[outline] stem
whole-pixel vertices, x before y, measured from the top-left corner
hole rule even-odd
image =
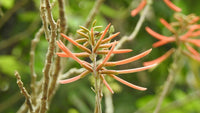
[[[22,94],[25,96],[26,100],[26,104],[28,105],[30,112],[31,113],[35,113],[32,102],[30,94],[28,92],[24,86],[22,80],[21,82],[21,77],[17,71],[16,70],[15,75],[17,80],[17,84],[21,91],[21,95]]]
[[[37,96],[36,91],[36,87],[35,87],[37,83],[36,78],[37,80],[37,75],[35,71],[35,50],[37,45],[40,40],[40,38],[44,31],[43,27],[41,27],[36,34],[35,37],[31,42],[30,58],[29,66],[30,66],[31,77],[31,81],[30,85],[32,93],[31,94],[32,98],[32,102],[35,107],[36,104]]]
[[[101,106],[102,92],[102,82],[100,76],[96,70],[97,66],[96,61],[96,55],[93,51],[92,53],[93,67],[93,73],[95,80],[94,86],[96,95],[95,98],[95,109],[94,113],[102,113]]]
[[[105,104],[106,108],[105,113],[114,113],[114,109],[112,97],[112,93],[110,91],[106,90],[105,93]]]
[[[170,67],[169,72],[169,74],[167,80],[164,85],[163,91],[161,93],[160,98],[159,96],[158,102],[155,109],[153,113],[159,113],[159,111],[161,107],[161,105],[165,97],[169,91],[170,87],[171,87],[174,80],[175,80],[175,76],[179,70],[180,68],[180,64],[179,66],[180,62],[181,54],[180,55],[181,51],[180,46],[176,51],[173,57],[173,62]]]
[[[97,77],[95,79],[95,90],[96,94],[95,101],[95,112],[93,113],[102,113],[101,106],[102,92],[102,84],[101,86],[102,82],[100,78],[99,74],[97,74]]]
[[[42,93],[41,100],[40,104],[36,110],[37,112],[39,108],[39,113],[46,113],[46,112],[48,109],[48,102],[49,94],[48,96],[50,84],[50,78],[52,74],[51,71],[52,67],[53,59],[55,48],[55,42],[57,35],[57,26],[54,19],[53,20],[53,16],[51,12],[51,8],[50,1],[48,0],[41,0],[41,4],[40,8],[41,12],[41,17],[43,22],[45,35],[46,38],[49,42],[48,51],[47,49],[45,65],[43,71],[43,75],[44,75],[43,79],[42,88]],[[47,25],[47,21],[49,23],[50,29],[48,29],[46,28],[48,24]],[[46,14],[46,18],[44,18],[45,16]]]
[[[49,100],[48,100],[50,104],[52,98],[53,98],[54,95],[57,90],[57,88],[59,84],[57,84],[58,79],[60,75],[58,74],[63,73],[62,65],[63,59],[60,58],[62,57],[57,56],[55,57],[54,68],[55,66],[54,71],[52,75],[53,75],[52,77],[53,81],[51,81],[49,89],[49,94],[48,92],[49,98]],[[60,26],[59,24],[60,28],[60,33],[64,33],[65,34],[67,30],[66,27],[67,29],[66,25],[67,27],[66,22],[65,7],[65,0],[58,0],[59,10]],[[59,35],[59,39],[63,41],[64,41],[64,38]],[[62,50],[57,48],[57,51],[60,52],[62,52],[60,51]]]

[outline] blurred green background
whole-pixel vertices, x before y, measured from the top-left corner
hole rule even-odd
[[[26,99],[20,94],[19,88],[17,86],[14,71],[17,70],[20,72],[25,86],[29,91],[30,87],[29,85],[30,81],[29,58],[30,44],[35,34],[42,24],[39,10],[40,0],[0,0],[0,113],[15,113]],[[172,59],[169,58],[153,70],[124,75],[118,75],[122,78],[132,83],[149,88],[144,92],[135,90],[117,82],[113,83],[118,91],[113,95],[114,113],[132,113],[142,111],[139,113],[152,113],[154,107],[156,102],[155,99],[158,95],[168,75],[168,68]],[[200,76],[199,71],[199,63],[186,57],[182,66],[182,70],[180,74],[176,75],[176,78],[173,89],[171,89],[169,94],[164,101],[160,113],[200,113],[200,95],[199,91],[200,87],[195,82],[194,71],[197,76]],[[73,83],[60,86],[50,106],[48,113],[93,113],[94,105],[94,94],[91,88],[90,76]],[[165,3],[161,0],[155,0],[151,8],[148,12],[146,19],[135,40],[131,41],[125,43],[122,48],[134,49],[132,53],[120,55],[116,55],[112,60],[127,58],[140,53],[152,47],[151,45],[157,40],[152,37],[144,30],[145,26],[149,26],[150,27],[159,33],[164,34],[169,36],[169,33],[159,21],[159,18],[164,18],[168,21],[173,20],[173,11],[167,7]],[[104,27],[110,22],[114,25],[115,31],[120,33],[116,40],[125,35],[130,35],[132,31],[133,31],[140,16],[131,17],[130,14],[131,10],[135,8],[140,1],[141,0],[105,0],[99,12],[95,18],[97,21],[97,25],[103,25]],[[67,35],[76,36],[76,30],[79,29],[79,25],[84,25],[84,24],[89,13],[95,2],[95,0],[66,0],[66,10],[68,30]],[[48,44],[43,35],[36,49],[35,67],[37,75],[41,77]],[[167,44],[168,45],[153,49],[151,54],[135,62],[130,63],[126,65],[115,67],[115,69],[126,69],[132,67],[140,67],[144,61],[148,61],[157,58],[167,51],[173,45]],[[199,0],[172,0],[176,5],[182,8],[182,13],[187,14],[193,13],[200,16]],[[73,67],[78,66],[77,63],[70,60],[67,64],[66,71]],[[54,6],[53,11],[54,19],[58,19],[58,5]],[[102,101],[103,109],[105,110],[104,97]]]

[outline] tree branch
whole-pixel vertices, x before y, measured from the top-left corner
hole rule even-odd
[[[52,79],[53,79],[51,82],[49,90],[49,101],[51,101],[51,99],[55,93],[56,91],[56,89],[58,85],[57,83],[58,79],[60,73],[62,73],[62,67],[61,67],[63,59],[60,59],[62,58],[56,55],[55,60],[54,66],[54,70],[52,75]],[[60,28],[60,33],[64,33],[65,34],[67,30],[65,10],[65,4],[64,0],[58,0],[59,9],[59,13],[60,25],[59,24]],[[62,40],[63,42],[64,38],[59,35],[60,40]],[[61,50],[57,48],[57,51],[60,52],[61,52]]]
[[[30,65],[31,79],[31,83],[30,85],[32,93],[31,92],[32,97],[33,105],[36,105],[36,98],[37,100],[36,91],[36,84],[37,74],[36,76],[34,65],[35,67],[35,50],[37,45],[40,40],[40,38],[44,31],[43,27],[41,27],[36,34],[35,37],[31,42],[30,58],[29,67]]]
[[[34,113],[34,109],[32,104],[31,97],[23,85],[23,81],[22,83],[21,78],[18,72],[16,70],[15,74],[17,81],[18,86],[20,89],[22,94],[24,95],[26,99],[26,103],[28,106],[31,113]]]
[[[49,29],[46,28],[49,25],[45,25],[46,27],[44,27],[45,34],[48,40],[48,36],[49,38],[49,44],[46,56],[46,59],[44,69],[43,68],[44,79],[42,87],[43,87],[42,91],[42,95],[40,107],[39,113],[45,113],[47,111],[48,107],[48,94],[50,78],[51,74],[52,62],[55,49],[55,42],[57,35],[57,27],[52,15],[51,10],[50,1],[48,0],[41,0],[41,8],[40,6],[41,11],[41,15],[43,20],[43,24],[47,24],[47,19],[49,23],[51,29],[50,30],[51,32],[49,33]],[[42,16],[45,16],[46,14],[47,18],[46,18]],[[44,11],[45,9],[45,13]]]

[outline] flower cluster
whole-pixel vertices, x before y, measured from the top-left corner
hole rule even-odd
[[[132,73],[142,71],[151,68],[157,64],[154,64],[138,68],[121,70],[111,70],[107,69],[107,67],[121,65],[129,63],[139,59],[145,56],[151,52],[151,49],[148,50],[136,56],[131,57],[123,60],[115,61],[108,61],[112,54],[119,54],[131,52],[133,50],[127,49],[123,49],[115,50],[115,46],[116,46],[118,42],[117,41],[111,42],[111,38],[112,39],[119,35],[119,32],[116,33],[105,38],[108,31],[111,24],[109,24],[105,29],[103,32],[98,32],[95,30],[99,28],[99,26],[95,26],[93,25],[90,30],[82,26],[79,27],[82,28],[76,32],[82,37],[82,38],[75,40],[74,40],[63,34],[60,35],[63,37],[80,49],[85,52],[76,53],[72,53],[61,41],[57,41],[58,47],[64,51],[56,54],[60,56],[61,57],[69,57],[71,58],[81,65],[81,66],[86,69],[80,75],[67,79],[63,80],[59,80],[61,84],[65,84],[73,82],[78,80],[84,77],[90,73],[92,73],[95,77],[99,76],[103,84],[107,87],[110,92],[114,93],[113,91],[105,79],[104,75],[107,75],[124,84],[132,88],[139,90],[146,90],[146,88],[140,87],[130,83],[116,76],[117,74],[121,74]],[[82,60],[78,57],[89,57],[92,62],[92,63]],[[97,56],[100,56],[98,55],[103,55],[102,59],[97,61]]]
[[[178,14],[175,14],[174,17],[177,21],[175,22],[169,23],[165,20],[161,18],[160,21],[173,35],[171,36],[164,36],[152,30],[151,28],[147,27],[146,26],[146,31],[151,35],[157,39],[160,40],[153,44],[153,47],[158,47],[166,44],[171,42],[175,42],[177,45],[178,46],[182,45],[193,54],[187,54],[191,57],[200,61],[200,54],[190,45],[193,45],[199,47],[200,47],[200,39],[196,38],[199,36],[200,36],[200,24],[197,24],[200,18],[199,17],[194,15],[195,14],[191,14],[187,16]],[[162,56],[155,60],[147,62],[144,63],[145,66],[150,65],[156,63],[154,62],[159,63],[166,59],[168,57],[173,53],[175,49],[173,48],[172,48]]]
[[[133,16],[133,17],[137,15],[146,5],[147,4],[147,0],[142,0],[136,9],[132,10],[131,12],[131,16]],[[181,8],[180,8],[175,5],[169,0],[163,0],[167,6],[171,8],[173,10],[177,12],[180,12],[181,10]]]

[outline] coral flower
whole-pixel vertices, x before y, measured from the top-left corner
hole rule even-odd
[[[190,46],[189,45],[189,44],[192,45],[199,47],[200,47],[200,39],[196,39],[196,37],[200,36],[200,25],[195,23],[198,22],[199,19],[200,18],[193,15],[184,16],[183,18],[179,17],[176,14],[175,17],[177,18],[178,22],[174,22],[177,24],[175,25],[181,25],[175,27],[182,27],[183,29],[183,23],[185,24],[184,29],[188,30],[185,33],[185,31],[179,36],[177,36],[177,31],[173,25],[175,23],[169,23],[165,20],[161,18],[160,20],[163,25],[170,31],[171,31],[173,35],[171,36],[164,36],[152,30],[151,28],[147,27],[145,28],[147,32],[155,38],[159,40],[160,41],[155,42],[152,46],[154,47],[158,47],[164,45],[168,43],[175,42],[179,47],[181,43],[182,44],[185,45],[189,52],[192,53],[191,57],[200,61],[200,56],[198,52]],[[170,56],[170,55],[176,50],[173,48],[168,51],[162,56],[152,61],[146,62],[145,61],[144,65],[147,66],[154,63],[160,63]],[[184,19],[185,17],[185,21]]]
[[[112,35],[106,38],[105,39],[108,30],[111,24],[109,24],[101,34],[100,38],[96,38],[99,37],[95,35],[95,27],[93,26],[90,30],[81,26],[81,30],[77,31],[83,38],[77,40],[73,40],[73,39],[63,34],[60,35],[77,47],[83,51],[83,52],[78,53],[74,53],[69,50],[61,41],[57,41],[57,43],[59,47],[63,52],[57,53],[58,56],[71,58],[81,65],[86,70],[77,76],[67,79],[63,80],[59,80],[61,84],[65,84],[73,82],[78,80],[82,78],[91,73],[95,76],[94,72],[98,74],[96,75],[100,77],[102,82],[107,88],[111,93],[114,93],[112,89],[107,82],[104,76],[107,75],[124,84],[132,88],[139,90],[146,90],[146,88],[140,87],[126,81],[116,76],[118,74],[124,74],[137,72],[141,71],[146,70],[155,66],[156,64],[154,63],[150,65],[142,67],[132,69],[116,70],[110,70],[106,68],[112,66],[122,65],[138,60],[143,57],[147,55],[151,52],[152,49],[145,51],[138,55],[125,59],[117,61],[109,61],[110,58],[112,54],[119,54],[131,52],[133,50],[127,49],[123,49],[115,50],[115,46],[116,46],[118,42],[117,41],[111,42],[109,41],[112,39],[116,37],[119,33],[119,32]],[[104,56],[101,62],[97,62],[95,59],[97,55],[101,55]],[[92,63],[82,60],[78,57],[87,57],[91,59]],[[88,42],[88,45],[83,44]]]
[[[131,11],[131,16],[133,16],[133,17],[137,15],[143,8],[144,10],[145,5],[146,7],[147,1],[148,0],[142,0],[138,6],[138,7]],[[180,12],[181,10],[181,8],[180,8],[175,5],[169,0],[163,0],[168,7],[177,12]]]

